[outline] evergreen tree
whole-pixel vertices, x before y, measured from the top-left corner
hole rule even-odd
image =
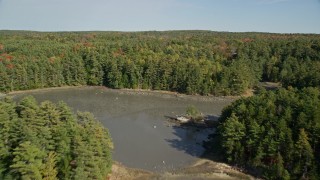
[[[218,136],[219,140],[213,141],[211,143],[219,142],[220,147],[224,156],[229,162],[258,170],[265,179],[318,179],[319,175],[319,155],[318,153],[320,140],[318,135],[319,129],[318,123],[320,122],[319,116],[315,115],[314,112],[318,112],[318,104],[320,101],[319,89],[315,88],[306,88],[302,90],[294,89],[285,90],[284,88],[276,91],[268,91],[262,90],[255,96],[247,98],[242,98],[234,102],[229,106],[224,109],[220,118],[220,124],[218,128]]]
[[[309,143],[308,137],[304,129],[300,129],[300,134],[299,132],[298,140],[295,145],[295,153],[296,161],[294,169],[294,173],[304,179],[308,179],[309,173],[310,172],[313,165],[314,155],[313,156],[313,151]]]
[[[222,147],[226,149],[226,153],[228,158],[228,161],[234,162],[238,162],[242,163],[241,160],[243,156],[243,150],[241,146],[241,143],[245,134],[245,128],[242,123],[240,123],[236,115],[232,114],[230,118],[227,119],[225,123],[221,126],[220,127],[219,131],[225,132],[222,135]]]
[[[16,176],[17,178],[26,179],[33,179],[40,180],[42,179],[43,163],[43,159],[45,156],[45,152],[44,152],[38,148],[29,141],[28,141],[21,143],[18,147],[14,149],[13,155],[14,155],[13,163],[10,167]]]
[[[43,180],[57,180],[57,174],[58,172],[56,168],[56,156],[55,152],[51,151],[50,151],[47,156],[46,160],[44,164],[43,176]]]
[[[105,179],[110,171],[112,162],[111,157],[112,144],[109,132],[99,123],[94,118],[92,114],[88,113],[81,113],[77,116],[73,114],[71,110],[65,103],[61,102],[57,105],[48,101],[42,102],[39,106],[33,97],[26,97],[16,105],[10,98],[6,98],[0,101],[0,178],[3,179],[66,179]]]

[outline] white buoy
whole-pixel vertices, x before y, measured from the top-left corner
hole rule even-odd
[[[156,128],[155,124],[153,127],[154,128]]]

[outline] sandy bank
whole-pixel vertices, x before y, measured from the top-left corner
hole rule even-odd
[[[112,172],[109,178],[112,180],[122,180],[147,179],[163,179],[176,180],[181,179],[185,180],[200,179],[206,180],[213,179],[227,180],[246,179],[255,179],[254,177],[245,174],[235,169],[228,165],[223,163],[219,163],[203,159],[201,159],[196,162],[190,166],[173,172],[167,172],[160,174],[138,169],[129,168],[122,165],[121,163],[115,162],[112,168]]]

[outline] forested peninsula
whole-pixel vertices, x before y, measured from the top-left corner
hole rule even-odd
[[[222,160],[265,179],[319,179],[320,175],[320,49],[320,35],[314,34],[233,33],[225,32],[199,31],[133,32],[41,32],[19,31],[0,31],[0,92],[6,93],[12,91],[78,85],[101,86],[118,89],[122,88],[160,90],[172,91],[187,94],[212,95],[216,96],[241,95],[251,89],[255,89],[255,95],[238,99],[223,110],[216,132],[210,136],[210,141],[205,143],[208,153],[223,156]],[[56,178],[73,178],[84,175],[92,179],[104,177],[110,171],[111,161],[109,153],[111,147],[108,133],[87,113],[72,114],[65,105],[45,102],[38,105],[35,100],[29,97],[16,104],[9,99],[1,100],[0,105],[1,135],[0,140],[1,156],[7,159],[0,164],[0,175],[15,178],[22,177],[27,169],[18,163],[28,157],[36,167],[50,167],[54,164],[57,169],[50,171]],[[90,157],[95,158],[103,157],[100,162],[81,166],[92,167],[89,174],[84,170],[71,165]],[[273,82],[279,84],[281,88],[266,90],[259,86],[259,82]],[[40,170],[29,178],[50,176]],[[98,147],[99,153],[82,151],[85,145],[93,151]],[[99,144],[96,138],[103,138],[103,143]],[[24,156],[22,152],[27,152],[31,156]],[[96,128],[105,135],[97,134]],[[102,147],[107,147],[107,151],[101,151]],[[65,161],[72,162],[66,166]],[[27,126],[30,121],[33,126]],[[14,131],[18,128],[24,131]],[[95,173],[93,178],[91,171]]]
[[[94,117],[91,113],[85,112],[78,112],[76,115],[65,103],[61,102],[55,104],[49,101],[45,101],[39,104],[33,97],[29,96],[23,99],[18,103],[7,97],[0,101],[0,179],[31,179],[38,180],[43,179],[47,180],[66,179],[105,179],[111,170],[112,161],[111,156],[113,145],[108,130],[103,127]]]
[[[319,179],[320,175],[320,157],[318,152],[320,152],[320,93],[319,89],[313,88],[305,88],[301,90],[289,88],[288,90],[284,89],[273,91],[262,90],[252,97],[239,99],[223,110],[217,132],[211,136],[211,141],[207,143],[208,152],[214,152],[221,151],[218,155],[224,157],[223,159],[239,167],[251,170],[261,177],[265,179]]]

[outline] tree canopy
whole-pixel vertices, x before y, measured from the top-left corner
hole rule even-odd
[[[0,92],[51,87],[84,85],[99,86],[103,85],[112,88],[122,88],[166,90],[189,94],[214,95],[239,95],[256,86],[260,80],[280,83],[283,88],[275,91],[262,90],[255,96],[238,100],[223,111],[217,133],[222,151],[226,160],[239,166],[262,170],[265,178],[272,179],[319,179],[320,166],[320,108],[320,36],[316,34],[227,33],[223,32],[199,31],[135,32],[58,32],[0,31]],[[102,179],[109,172],[111,164],[110,155],[111,143],[108,131],[95,121],[91,113],[79,113],[75,116],[64,103],[54,104],[46,101],[39,105],[34,99],[29,97],[16,104],[8,99],[0,102],[0,178],[49,179]]]
[[[34,98],[30,96],[16,103],[9,98],[0,101],[0,179],[43,179],[47,180],[64,179],[105,179],[110,171],[112,162],[111,157],[111,151],[113,147],[108,130],[101,125],[89,112],[79,112],[75,115],[68,106],[62,102],[55,104],[51,102],[47,101],[38,104]]]
[[[44,33],[24,31],[0,31],[0,92],[50,87],[82,85],[102,85],[113,88],[138,88],[175,91],[189,94],[238,95],[255,86],[260,81],[266,81],[279,82],[285,87],[291,86],[301,88],[308,86],[319,87],[320,81],[320,35],[314,35],[253,33],[231,33],[204,31],[135,32],[48,32]]]
[[[241,167],[262,170],[265,179],[319,179],[320,175],[320,158],[319,154],[320,150],[320,91],[316,88],[305,88],[301,90],[293,89],[286,90],[282,89],[275,91],[267,91],[263,90],[255,96],[247,98],[239,99],[223,110],[220,120],[220,124],[216,135],[219,139],[220,148],[222,148],[222,152],[227,161]],[[213,148],[217,145],[212,142],[210,145]]]

